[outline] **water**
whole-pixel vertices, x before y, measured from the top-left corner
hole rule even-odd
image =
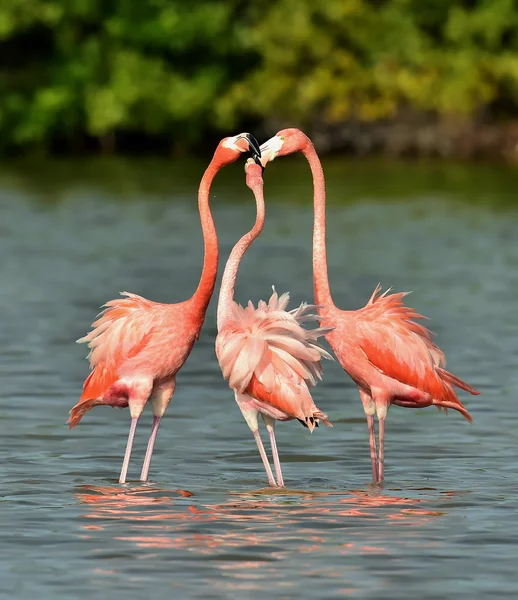
[[[479,397],[462,396],[475,420],[471,426],[457,414],[392,408],[387,424],[385,485],[371,485],[366,424],[357,391],[337,364],[326,363],[325,382],[315,390],[315,402],[330,415],[335,427],[317,429],[312,436],[295,422],[278,425],[278,440],[288,490],[269,491],[256,447],[214,359],[215,294],[200,339],[178,379],[177,392],[160,431],[149,484],[137,482],[152,417],[148,410],[140,423],[127,486],[117,483],[128,427],[128,412],[97,407],[71,432],[65,424],[69,408],[76,402],[87,371],[86,348],[73,343],[86,332],[100,305],[125,289],[162,302],[177,302],[193,294],[200,273],[202,249],[195,194],[203,163],[101,161],[3,166],[0,176],[0,340],[1,421],[0,588],[6,598],[28,599],[145,598],[329,598],[440,599],[510,598],[516,596],[517,526],[516,478],[518,357],[518,243],[517,173],[506,168],[352,163],[336,160],[324,164],[329,182],[329,258],[332,289],[337,306],[355,308],[365,303],[378,281],[397,290],[416,290],[407,301],[428,316],[452,371],[483,391]],[[238,301],[268,297],[272,283],[280,291],[291,290],[294,302],[311,298],[311,197],[309,173],[303,160],[277,160],[266,172],[267,221],[265,230],[243,262],[236,293]],[[240,165],[229,168],[215,183],[212,201],[224,260],[235,240],[254,222],[253,202]]]

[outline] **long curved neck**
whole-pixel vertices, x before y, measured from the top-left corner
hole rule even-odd
[[[249,247],[262,231],[264,225],[265,215],[265,209],[263,191],[262,186],[255,186],[253,190],[256,202],[256,219],[253,228],[238,241],[233,248],[226,264],[222,279],[217,312],[217,326],[219,331],[223,325],[225,320],[230,313],[233,300],[235,284],[239,265],[245,253]]]
[[[212,183],[221,166],[213,159],[205,171],[199,186],[198,197],[198,204],[204,244],[204,255],[202,272],[198,286],[194,294],[191,299],[194,303],[197,310],[205,312],[210,301],[215,285],[218,267],[218,242],[217,235],[209,203],[209,194]]]
[[[326,199],[325,180],[321,163],[312,142],[308,139],[307,143],[301,150],[308,162],[313,176],[314,196],[314,217],[313,240],[313,272],[315,303],[328,309],[334,306],[329,286],[327,260],[326,247]]]

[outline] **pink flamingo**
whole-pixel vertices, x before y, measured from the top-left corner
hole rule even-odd
[[[448,407],[457,410],[471,423],[472,418],[458,398],[454,386],[475,395],[479,392],[456,376],[445,370],[445,356],[433,341],[431,331],[415,321],[424,317],[402,303],[405,293],[381,293],[381,285],[377,286],[366,306],[356,311],[345,311],[335,307],[329,287],[326,251],[326,198],[324,174],[318,156],[310,139],[300,130],[292,128],[281,131],[261,146],[263,167],[276,157],[302,151],[310,166],[314,185],[313,273],[315,299],[324,326],[333,328],[326,337],[341,366],[357,384],[368,424],[373,481],[384,481],[384,435],[387,412],[391,404],[409,408],[421,408],[433,405],[447,412]],[[377,457],[374,418],[375,413],[378,419],[379,457]]]
[[[127,298],[109,301],[101,317],[92,324],[93,330],[77,342],[87,342],[91,350],[89,358],[92,371],[85,382],[80,400],[71,410],[68,422],[71,428],[75,427],[87,411],[98,405],[130,409],[131,424],[119,481],[125,483],[137,422],[147,402],[151,403],[154,417],[140,480],[146,481],[154,446],[161,419],[175,390],[177,372],[183,366],[199,336],[204,321],[206,310],[214,289],[218,265],[218,240],[209,205],[209,193],[212,182],[220,169],[237,160],[241,152],[250,151],[260,156],[257,140],[246,132],[220,142],[201,180],[198,196],[198,203],[204,242],[204,256],[202,272],[198,287],[192,297],[182,303],[166,304],[154,302],[134,294],[122,292]]]
[[[321,328],[306,330],[301,326],[305,322],[318,320],[317,316],[308,312],[316,307],[302,303],[296,310],[286,311],[290,294],[277,295],[275,289],[267,304],[261,300],[256,309],[250,301],[245,309],[233,301],[237,271],[243,255],[263,229],[265,213],[263,191],[262,168],[249,159],[245,167],[247,185],[254,193],[257,209],[255,226],[236,243],[225,266],[218,303],[217,318],[218,334],[216,340],[216,352],[223,375],[234,392],[236,401],[255,438],[268,478],[269,485],[273,487],[284,485],[274,432],[275,422],[297,419],[312,432],[320,420],[327,425],[331,425],[327,418],[314,404],[309,388],[316,384],[322,373],[321,358],[331,358],[329,354],[317,344],[317,338],[330,330]],[[273,458],[277,481],[275,481],[258,429],[258,413],[262,416],[270,437]]]

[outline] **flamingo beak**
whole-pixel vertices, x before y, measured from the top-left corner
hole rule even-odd
[[[261,162],[264,168],[268,162],[272,161],[276,158],[284,143],[284,138],[280,136],[275,135],[260,146],[261,158]]]
[[[255,162],[262,166],[260,159],[261,159],[261,152],[259,144],[255,137],[249,133],[243,133],[229,138],[224,142],[224,146],[228,147],[240,152],[250,152]]]
[[[261,152],[260,147],[258,142],[254,136],[250,134],[246,134],[249,145],[249,150],[254,161],[262,167],[261,158]]]

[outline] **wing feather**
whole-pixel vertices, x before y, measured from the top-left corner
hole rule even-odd
[[[472,393],[478,393],[475,389],[444,369],[446,363],[444,354],[432,340],[432,333],[420,323],[416,323],[415,319],[425,318],[413,309],[402,304],[405,293],[389,294],[390,289],[382,293],[379,284],[362,313],[362,319],[356,325],[359,346],[371,364],[384,374],[400,382],[428,393],[434,400],[461,405],[453,386],[454,385]]]
[[[93,324],[92,329],[87,335],[76,341],[80,343],[87,343],[90,349],[88,357],[92,371],[84,384],[81,400],[87,400],[101,397],[118,378],[118,368],[125,359],[134,357],[147,345],[155,325],[155,319],[156,313],[153,309],[160,305],[134,294],[122,292],[123,299],[115,299],[108,302],[104,305],[105,309]]]
[[[309,313],[315,307],[303,304],[296,309],[288,312],[289,293],[278,295],[274,289],[268,303],[261,300],[256,309],[251,302],[244,308],[234,303],[216,339],[216,352],[224,377],[237,392],[252,395],[293,417],[307,420],[318,412],[311,398],[309,387],[314,386],[322,373],[321,358],[331,359],[330,354],[318,345],[317,338],[328,332],[329,328],[304,329],[302,323],[318,321],[318,317]]]

